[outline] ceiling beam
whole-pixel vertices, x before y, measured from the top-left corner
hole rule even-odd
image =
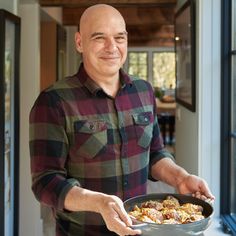
[[[62,7],[62,17],[63,21],[62,24],[66,26],[74,26],[78,25],[80,18],[84,11],[87,7],[92,5],[102,3],[109,4],[117,8],[125,19],[128,35],[129,46],[149,46],[172,47],[174,46],[174,17],[176,4],[177,0],[39,0],[40,5],[43,7]]]
[[[137,5],[141,6],[142,5],[148,5],[165,6],[175,5],[177,1],[178,0],[106,0],[108,1],[100,0],[39,0],[39,4],[42,6],[52,6],[71,7],[75,7],[88,6],[101,3],[104,3],[112,5]]]
[[[131,25],[135,26],[140,25],[169,25],[174,23],[174,8],[165,8],[145,7],[141,8],[135,7],[130,8],[124,7],[117,7],[117,8],[124,18],[126,22],[127,25]],[[81,16],[85,9],[86,8],[68,8],[64,7],[63,10],[63,24],[66,25],[78,25]]]

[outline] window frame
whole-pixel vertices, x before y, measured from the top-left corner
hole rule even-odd
[[[233,217],[230,204],[231,200],[231,194],[230,190],[231,184],[231,173],[230,171],[231,161],[232,139],[236,138],[231,132],[231,108],[232,104],[231,99],[232,94],[231,89],[232,71],[231,69],[232,57],[235,56],[236,52],[232,47],[232,0],[221,0],[222,17],[221,28],[222,33],[221,42],[222,42],[221,51],[222,64],[221,77],[221,138],[221,177],[220,212],[223,225],[225,231],[232,233],[236,236],[236,221],[235,216]]]
[[[129,63],[128,58],[128,53],[131,52],[146,52],[148,53],[148,57],[147,61],[148,65],[148,70],[147,72],[148,76],[147,81],[153,84],[153,79],[152,81],[153,75],[153,53],[168,52],[175,52],[175,50],[174,46],[172,47],[128,47],[127,59],[126,60],[124,64],[123,68],[127,73],[128,71],[128,67]]]
[[[147,55],[146,64],[147,62],[147,81],[149,77],[149,52],[145,51],[147,50],[140,51],[142,50],[138,51],[128,51],[127,56],[127,60],[125,61],[129,62],[127,64],[127,70],[126,71],[128,72],[129,67],[128,67],[130,63],[129,53],[146,53]]]

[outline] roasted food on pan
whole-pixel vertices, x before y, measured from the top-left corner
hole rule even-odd
[[[201,220],[205,218],[202,214],[203,210],[202,206],[190,203],[186,203],[182,204],[179,203],[178,199],[172,196],[168,196],[163,200],[151,200],[144,202],[139,206],[135,205],[133,210],[129,212],[129,215],[140,221],[151,223],[164,224],[184,224],[193,222]]]

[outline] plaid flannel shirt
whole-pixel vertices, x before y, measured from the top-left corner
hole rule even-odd
[[[30,113],[30,146],[32,181],[32,189],[37,199],[41,202],[50,206],[55,210],[58,235],[106,235],[103,220],[99,214],[90,212],[70,212],[63,209],[65,196],[72,187],[76,185],[88,189],[118,196],[123,200],[145,193],[150,167],[156,162],[165,157],[173,158],[164,148],[158,124],[155,99],[152,88],[149,83],[143,80],[129,76],[120,69],[120,76],[121,86],[115,98],[109,96],[92,80],[87,75],[82,64],[77,74],[57,82],[51,87],[41,93],[37,99]]]

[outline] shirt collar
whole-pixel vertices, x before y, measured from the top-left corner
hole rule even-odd
[[[99,93],[101,93],[103,91],[101,87],[97,84],[96,83],[95,81],[91,79],[87,73],[84,68],[83,63],[80,64],[79,70],[77,74],[77,77],[81,83],[82,84],[93,94],[96,95]],[[121,84],[121,88],[123,89],[127,86],[132,86],[132,81],[129,75],[124,72],[123,69],[120,69],[119,73]]]

